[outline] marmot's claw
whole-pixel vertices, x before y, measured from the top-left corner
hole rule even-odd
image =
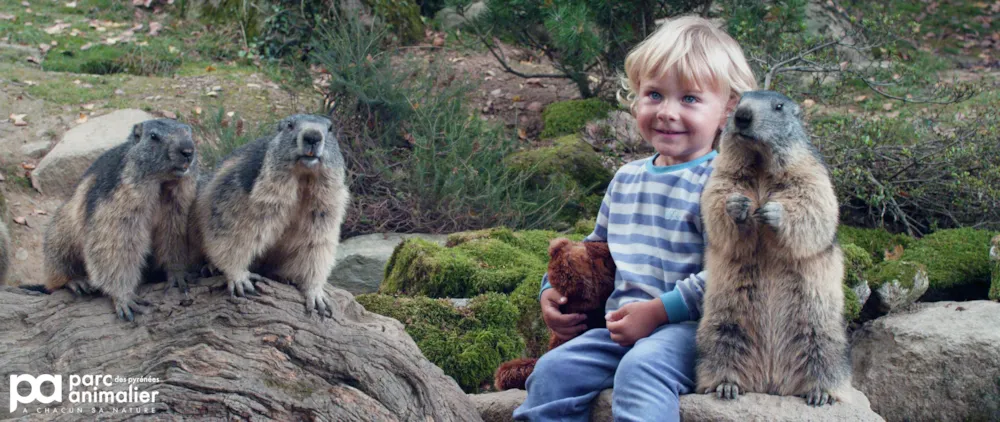
[[[248,279],[238,280],[228,280],[228,289],[231,296],[233,297],[237,296],[244,297],[248,294],[256,294],[256,290],[251,282],[248,277]]]
[[[734,193],[729,196],[726,201],[726,213],[737,223],[744,223],[749,217],[749,211],[752,201],[747,197],[738,193]]]
[[[172,287],[177,287],[182,293],[187,294],[190,290],[187,281],[188,281],[188,277],[186,272],[182,271],[177,271],[173,272],[169,272],[167,278],[167,286],[165,290],[164,289],[164,294],[168,293]]]
[[[716,393],[718,398],[722,399],[731,400],[736,399],[740,395],[740,391],[738,386],[734,383],[726,382],[722,382],[716,389]]]
[[[779,228],[782,224],[784,213],[784,208],[782,204],[778,202],[768,202],[755,211],[754,216],[763,224],[765,224],[774,228]]]
[[[321,317],[332,317],[332,308],[326,295],[321,289],[316,293],[306,293],[306,313],[311,314],[314,308]]]
[[[94,289],[86,279],[81,279],[79,278],[71,280],[67,283],[65,287],[71,291],[74,295],[80,296],[89,295],[94,293]]]
[[[807,404],[815,407],[822,406],[826,404],[832,404],[837,400],[827,392],[819,389],[814,389],[803,396],[805,399]]]
[[[134,314],[142,314],[145,312],[139,305],[150,305],[150,302],[136,298],[130,298],[128,299],[113,299],[113,303],[115,307],[117,315],[119,319],[126,320],[130,322],[134,322]]]

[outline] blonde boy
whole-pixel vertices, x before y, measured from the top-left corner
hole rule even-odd
[[[654,156],[627,164],[618,170],[608,188],[594,230],[586,241],[607,241],[618,269],[613,292],[606,304],[608,328],[585,331],[583,314],[560,314],[558,305],[566,301],[543,280],[541,298],[543,319],[557,336],[574,339],[542,356],[527,382],[527,399],[514,413],[515,419],[542,420],[589,420],[589,404],[601,390],[614,386],[613,409],[615,421],[679,420],[679,395],[694,391],[696,321],[701,315],[705,276],[702,266],[704,241],[699,206],[700,195],[712,169],[713,147],[741,93],[756,88],[756,81],[739,46],[730,36],[700,17],[682,17],[669,21],[632,50],[626,59],[623,86],[628,93],[625,99],[637,121],[641,136],[658,151]]]

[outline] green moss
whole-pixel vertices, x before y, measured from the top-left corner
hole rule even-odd
[[[364,4],[371,8],[372,12],[383,19],[393,34],[399,37],[400,41],[405,44],[409,44],[423,39],[424,35],[424,31],[423,22],[420,17],[420,10],[416,2],[409,0],[363,0]]]
[[[589,193],[606,187],[614,175],[601,164],[600,157],[589,144],[581,140],[578,135],[568,135],[555,140],[553,146],[527,150],[511,155],[508,162],[512,168],[533,174],[532,183],[539,186],[548,185],[556,175],[564,175],[577,184],[579,188]]]
[[[859,285],[862,281],[866,279],[866,273],[873,265],[873,261],[869,252],[862,248],[852,243],[840,245],[844,253],[845,275],[844,285],[848,287],[853,287]]]
[[[995,233],[988,231],[969,228],[939,230],[921,239],[913,246],[905,250],[902,259],[923,264],[927,267],[930,289],[941,289],[968,283],[976,283],[989,284],[990,274],[989,249],[990,239]]]
[[[847,321],[851,321],[856,319],[860,316],[861,306],[859,299],[854,291],[844,283],[843,287],[844,299],[844,316]]]
[[[545,139],[575,133],[583,129],[587,122],[596,119],[605,117],[609,111],[613,109],[613,105],[596,98],[581,100],[571,100],[551,104],[547,106],[543,113],[544,129],[540,136]]]
[[[913,288],[914,279],[918,271],[922,269],[926,271],[926,266],[919,263],[896,260],[891,261],[884,261],[878,264],[868,273],[870,286],[874,291],[885,283],[898,280],[901,287],[908,289]]]
[[[580,219],[574,224],[573,229],[573,233],[576,234],[586,236],[592,233],[596,225],[595,219]]]
[[[893,234],[883,229],[875,229],[855,227],[843,225],[838,227],[837,235],[838,241],[842,244],[853,244],[868,252],[875,263],[881,262],[884,258],[885,251],[890,251],[897,245],[901,246],[905,249],[909,247],[914,241],[914,239],[904,234]]]
[[[489,293],[474,298],[466,309],[456,309],[447,300],[422,297],[395,297],[379,294],[360,295],[356,298],[367,310],[396,319],[404,325],[407,332],[427,358],[455,380],[466,392],[475,392],[484,384],[490,382],[496,369],[502,362],[521,356],[525,345],[516,330],[517,310],[505,294]]]

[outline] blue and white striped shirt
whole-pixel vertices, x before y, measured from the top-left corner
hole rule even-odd
[[[583,241],[607,241],[616,266],[615,288],[606,304],[606,312],[613,311],[628,303],[661,298],[671,323],[700,319],[701,315],[706,275],[702,269],[705,240],[700,213],[700,196],[712,170],[712,161],[718,155],[715,150],[704,156],[688,162],[670,166],[657,166],[653,164],[656,156],[626,164],[618,170],[608,187],[597,218],[595,230]],[[546,274],[542,281],[542,291],[550,287]]]

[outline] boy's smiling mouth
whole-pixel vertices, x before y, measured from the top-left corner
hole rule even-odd
[[[669,130],[655,129],[656,132],[662,135],[666,135],[670,136],[686,134],[688,132],[684,131],[673,131]]]

